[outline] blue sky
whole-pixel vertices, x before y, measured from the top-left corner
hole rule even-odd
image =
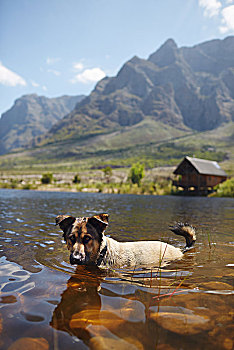
[[[146,58],[155,51],[169,38],[173,38],[179,47],[184,46],[192,46],[204,41],[234,35],[234,0],[0,0],[0,114],[9,109],[13,104],[15,99],[25,94],[35,93],[50,97],[57,97],[65,94],[70,95],[89,94],[99,80],[105,76],[114,76],[125,62],[136,55],[142,58]]]

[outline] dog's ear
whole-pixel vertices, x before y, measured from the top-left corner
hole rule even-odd
[[[57,226],[58,224],[61,229],[62,229],[64,233],[67,231],[68,227],[72,225],[75,222],[76,218],[71,216],[65,215],[58,215],[55,220]]]
[[[94,215],[88,219],[88,223],[92,225],[99,233],[101,233],[105,230],[108,225],[108,214],[103,213],[103,214]]]

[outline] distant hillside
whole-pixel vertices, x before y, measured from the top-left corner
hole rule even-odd
[[[135,162],[140,161],[150,168],[161,165],[176,165],[186,155],[215,160],[219,162],[225,161],[226,169],[233,174],[234,136],[234,35],[223,40],[213,40],[191,47],[178,48],[172,39],[167,40],[160,48],[146,59],[135,57],[126,62],[115,77],[107,77],[98,82],[91,94],[78,103],[70,113],[62,113],[66,116],[53,124],[49,132],[37,136],[27,149],[17,153],[7,154],[0,157],[0,168],[4,170],[24,172],[26,168],[30,171],[78,171],[89,168],[102,167],[109,165],[116,167],[121,166],[130,166]],[[23,126],[15,125],[15,129],[3,131],[1,126],[1,137],[9,149],[11,145],[18,146],[15,134],[24,136],[24,130],[29,130],[31,113],[35,110],[35,106],[30,109],[28,120]],[[59,107],[54,103],[54,110]]]
[[[75,108],[76,104],[82,100],[85,96],[64,96],[56,98],[47,98],[43,96],[37,96],[35,93],[30,95],[26,95],[16,100],[12,108],[3,114],[0,120],[0,154],[3,154],[12,150],[13,149],[26,146],[31,139],[48,131],[52,126],[55,123]]]
[[[167,40],[156,52],[150,55],[148,59],[141,59],[136,56],[123,65],[116,77],[106,77],[97,84],[93,92],[79,103],[73,111],[64,118],[52,126],[51,131],[36,143],[39,145],[72,139],[83,139],[94,135],[109,134],[118,131],[125,132],[127,128],[139,125],[145,125],[145,121],[151,121],[157,130],[157,123],[165,125],[179,131],[204,131],[213,130],[224,124],[234,120],[234,35],[223,40],[213,40],[191,47],[178,48],[175,42],[171,39]],[[126,137],[122,142],[127,142]]]

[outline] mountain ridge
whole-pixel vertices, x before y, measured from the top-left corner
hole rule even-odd
[[[26,151],[15,154],[6,155],[2,160],[3,167],[8,167],[12,164],[43,164],[53,164],[57,167],[59,163],[88,164],[94,166],[103,164],[128,165],[140,159],[147,164],[172,164],[182,156],[195,154],[199,157],[209,157],[218,161],[231,159],[233,144],[232,138],[234,113],[234,63],[232,59],[222,57],[222,52],[228,52],[234,58],[234,36],[222,40],[218,39],[190,47],[178,47],[174,40],[169,39],[157,50],[146,59],[134,56],[122,66],[115,77],[106,77],[97,83],[93,91],[79,102],[72,111],[53,125],[48,133],[37,136],[30,144]],[[208,62],[220,61],[213,65]]]
[[[42,138],[42,143],[57,141],[63,137],[67,138],[77,136],[77,138],[87,135],[92,135],[105,132],[112,132],[139,123],[146,118],[151,118],[180,129],[202,131],[215,129],[224,123],[228,123],[234,119],[234,102],[233,98],[234,92],[234,64],[232,58],[234,54],[234,37],[230,36],[222,40],[216,39],[190,47],[179,48],[173,39],[169,39],[157,50],[146,59],[135,56],[125,63],[115,77],[106,77],[98,83],[90,95],[83,100],[70,114],[53,126],[49,133]],[[229,56],[224,58],[223,53]]]
[[[0,154],[6,153],[16,148],[26,147],[31,140],[31,139],[48,131],[54,123],[70,112],[84,97],[83,95],[73,96],[64,95],[60,97],[50,98],[43,96],[39,96],[36,94],[28,94],[16,99],[13,106],[9,110],[2,114],[0,121]]]

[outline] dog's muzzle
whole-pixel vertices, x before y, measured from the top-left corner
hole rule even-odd
[[[73,266],[74,264],[81,265],[88,263],[86,262],[86,258],[83,254],[79,253],[74,253],[74,252],[70,254],[70,262]]]

